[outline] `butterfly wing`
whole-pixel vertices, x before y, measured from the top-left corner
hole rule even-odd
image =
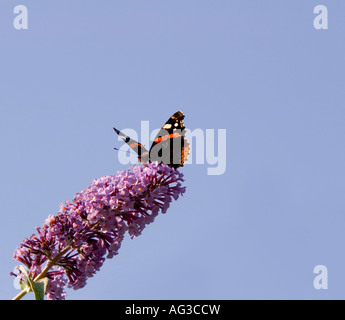
[[[128,136],[122,133],[122,132],[115,128],[113,128],[116,133],[138,154],[138,160],[143,163],[145,163],[149,161],[149,151],[140,143],[132,139]]]
[[[160,163],[165,163],[171,167],[176,168],[183,166],[188,157],[189,151],[189,144],[185,137],[185,127],[183,123],[184,115],[181,110],[173,114],[163,126],[156,136],[153,142],[149,152],[149,157],[150,161],[157,161]]]

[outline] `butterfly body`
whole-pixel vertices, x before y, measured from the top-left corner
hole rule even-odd
[[[166,164],[173,168],[178,168],[184,165],[189,153],[189,144],[185,137],[185,128],[183,123],[184,115],[181,111],[176,111],[162,127],[156,136],[149,150],[148,150],[140,143],[127,136],[115,128],[113,128],[116,133],[138,154],[138,159],[141,163],[145,163],[155,161]]]

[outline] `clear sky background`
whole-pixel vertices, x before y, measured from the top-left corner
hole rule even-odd
[[[9,275],[17,263],[11,259],[15,249],[24,238],[30,236],[49,214],[56,214],[61,202],[72,198],[95,178],[125,170],[128,166],[120,165],[115,147],[121,147],[111,127],[140,129],[141,120],[149,120],[151,129],[158,128],[179,108],[186,114],[185,125],[190,129],[227,129],[227,167],[224,175],[214,176],[207,175],[208,164],[190,164],[181,169],[185,175],[186,195],[171,205],[166,215],[160,215],[137,239],[126,238],[117,257],[105,262],[101,270],[80,290],[67,289],[67,299],[345,299],[345,67],[345,2],[341,0],[301,1],[252,0],[124,1],[105,0],[91,1],[0,1],[0,190],[1,204],[0,267],[1,299],[11,299],[17,292]],[[27,5],[29,16],[29,30],[15,30],[13,8],[18,4]],[[324,4],[328,9],[328,30],[316,30],[313,25],[315,5]],[[320,264],[328,267],[328,290],[316,290],[313,285],[315,266]]]

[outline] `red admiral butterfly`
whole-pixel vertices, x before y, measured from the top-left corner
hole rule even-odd
[[[148,150],[140,143],[127,136],[115,128],[113,128],[116,133],[138,154],[138,159],[141,163],[145,163],[155,161],[166,164],[173,168],[182,167],[187,159],[190,147],[188,142],[185,138],[185,128],[183,123],[184,115],[181,111],[176,111],[162,127],[156,136],[149,150]]]

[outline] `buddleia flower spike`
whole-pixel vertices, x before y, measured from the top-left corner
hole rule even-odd
[[[84,287],[88,278],[92,277],[102,266],[106,258],[111,258],[118,254],[124,236],[128,232],[131,238],[139,236],[145,227],[155,219],[159,212],[165,213],[169,207],[172,200],[177,200],[186,190],[182,185],[183,175],[179,171],[167,165],[150,162],[139,166],[94,180],[88,187],[76,195],[72,201],[65,201],[55,216],[50,215],[41,227],[36,228],[36,233],[24,239],[14,253],[14,259],[22,264],[12,275],[18,277],[22,290],[14,299],[19,299],[30,291],[34,292],[36,299],[64,299],[66,295],[66,286],[76,289]]]

